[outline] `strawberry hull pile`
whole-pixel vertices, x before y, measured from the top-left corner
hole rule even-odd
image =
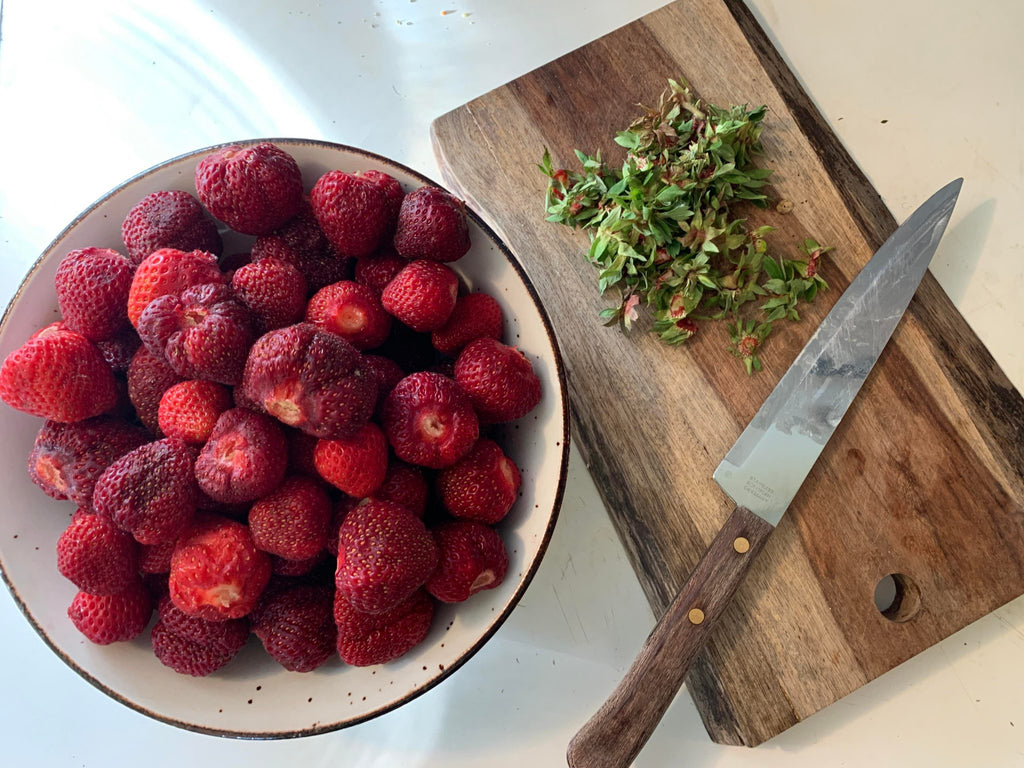
[[[430,185],[407,192],[387,173],[330,171],[315,179],[308,195],[296,160],[276,145],[264,144],[215,150],[195,168],[195,193],[158,191],[138,201],[122,222],[123,251],[100,244],[66,253],[54,276],[60,320],[35,332],[0,366],[0,399],[13,408],[44,419],[28,458],[28,476],[47,495],[68,502],[73,513],[56,546],[56,568],[78,588],[67,615],[84,637],[101,645],[148,636],[159,662],[184,675],[206,676],[227,665],[254,634],[274,661],[290,671],[309,672],[335,657],[354,667],[384,663],[403,655],[427,637],[437,603],[458,603],[502,583],[509,563],[497,525],[519,496],[520,471],[496,439],[494,427],[526,416],[541,400],[540,382],[526,356],[503,342],[504,317],[494,297],[466,289],[452,265],[471,248],[463,202]],[[249,237],[246,253],[224,253],[224,227]]]

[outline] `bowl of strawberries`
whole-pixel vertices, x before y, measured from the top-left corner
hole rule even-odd
[[[319,141],[273,138],[207,148],[171,160],[128,180],[86,210],[58,236],[25,277],[0,324],[0,404],[5,434],[0,451],[8,499],[0,524],[0,570],[16,602],[43,640],[72,668],[113,698],[163,722],[212,734],[250,738],[294,737],[338,729],[387,712],[438,684],[471,657],[509,616],[539,566],[557,517],[565,482],[569,439],[565,375],[550,322],[520,264],[481,219],[450,192],[409,168],[363,150]]]

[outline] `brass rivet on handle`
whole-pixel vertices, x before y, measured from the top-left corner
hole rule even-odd
[[[737,537],[733,543],[733,547],[736,552],[742,554],[750,550],[750,543],[745,537]]]
[[[689,621],[694,625],[698,625],[702,623],[705,618],[705,614],[700,608],[694,608],[689,611],[688,616]]]

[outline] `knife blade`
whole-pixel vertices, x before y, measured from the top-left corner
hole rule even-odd
[[[567,760],[571,768],[625,768],[636,757],[680,688],[688,671],[755,558],[783,516],[890,339],[924,275],[951,216],[963,181],[957,178],[932,195],[886,241],[846,289],[716,469],[712,477],[737,506],[645,642],[626,675],[599,710],[580,729],[567,747]]]

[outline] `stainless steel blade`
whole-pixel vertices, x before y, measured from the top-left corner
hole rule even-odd
[[[712,475],[734,502],[777,525],[888,341],[920,283],[945,230],[963,182],[959,178],[942,188],[920,207],[892,234],[848,287]]]

